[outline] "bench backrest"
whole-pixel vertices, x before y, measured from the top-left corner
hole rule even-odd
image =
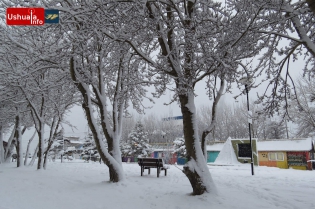
[[[141,166],[146,166],[151,167],[149,166],[158,167],[163,167],[164,165],[163,159],[159,158],[138,158],[138,164]]]

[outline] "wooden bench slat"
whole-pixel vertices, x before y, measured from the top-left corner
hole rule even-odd
[[[159,167],[163,167],[163,164],[159,163],[161,164],[151,163],[149,163],[145,162],[140,165],[145,166],[157,166],[158,164]]]

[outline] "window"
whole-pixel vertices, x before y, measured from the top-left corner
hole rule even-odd
[[[269,155],[269,160],[272,161],[276,161],[276,153],[271,153],[267,154]]]
[[[243,144],[238,144],[238,157],[249,158],[251,158],[251,148],[249,143],[245,143]]]
[[[282,153],[277,153],[277,160],[280,161],[284,161],[284,154]]]
[[[284,154],[281,152],[275,152],[273,153],[268,153],[268,157],[270,161],[284,161]]]

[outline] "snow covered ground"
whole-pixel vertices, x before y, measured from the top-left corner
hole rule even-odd
[[[151,175],[147,175],[147,169],[144,176],[140,177],[140,167],[136,164],[123,164],[126,175],[126,181],[118,184],[108,182],[108,171],[105,165],[93,162],[85,163],[79,160],[62,163],[58,162],[49,163],[47,170],[36,171],[36,167],[15,168],[15,163],[0,166],[0,209],[98,209],[141,209],[145,208],[186,209],[201,209],[205,208],[220,209],[292,209],[315,209],[315,171],[283,170],[275,168],[261,167],[255,167],[255,176],[251,176],[250,165],[224,166],[208,166],[217,187],[217,195],[207,194],[200,196],[194,196],[188,195],[192,190],[188,180],[178,167],[171,165],[165,178],[163,171],[160,178],[156,178],[156,169],[151,169]]]

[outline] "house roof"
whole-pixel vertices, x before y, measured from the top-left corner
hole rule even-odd
[[[294,140],[276,141],[259,141],[257,147],[258,151],[308,151],[312,149],[312,140],[311,138],[307,138],[307,139],[298,140]]]
[[[73,144],[84,144],[84,142],[72,140],[70,140],[70,143]]]
[[[207,145],[207,151],[221,151],[224,145],[224,143],[216,143],[212,145]]]
[[[267,141],[258,141],[257,139],[257,150],[260,151],[308,151],[312,149],[312,141],[311,137],[306,139],[292,140],[287,140]],[[224,145],[224,143],[216,143],[212,145],[207,145],[207,151],[221,151]],[[231,139],[231,141],[232,141],[236,139]]]

